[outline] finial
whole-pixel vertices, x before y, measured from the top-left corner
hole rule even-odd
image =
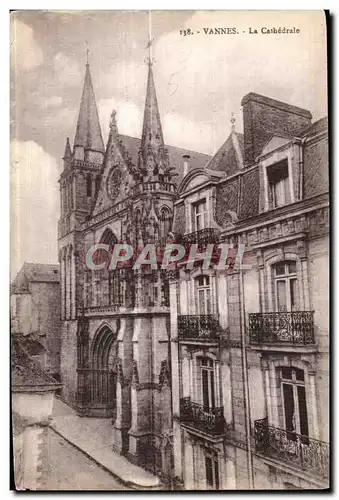
[[[116,111],[117,110],[113,109],[111,114],[110,127],[110,131],[113,133],[117,133],[116,113]]]
[[[146,59],[146,63],[151,67],[154,61],[154,60],[152,57],[152,44],[154,40],[154,38],[152,38],[152,31],[151,15],[151,11],[149,11],[148,16],[149,24],[148,29],[149,35],[149,39],[146,45],[145,49],[148,49],[149,53],[147,58]]]
[[[230,123],[231,121],[231,127],[232,131],[235,131],[235,124],[236,120],[233,111],[231,114],[231,118]]]
[[[89,45],[87,40],[85,41],[86,45],[86,65],[89,65]]]

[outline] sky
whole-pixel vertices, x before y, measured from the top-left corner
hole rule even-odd
[[[149,36],[149,15],[147,11],[19,11],[11,14],[11,275],[14,276],[24,262],[57,263],[57,222],[59,218],[59,179],[66,137],[73,143],[85,70],[87,49],[104,141],[106,145],[110,113],[116,109],[119,133],[140,137],[146,88],[147,68],[145,61],[148,54],[146,47]],[[154,11],[151,15],[153,69],[165,143],[210,154],[214,154],[229,135],[231,113],[236,117],[236,130],[243,132],[241,98],[249,92],[255,92],[310,110],[315,120],[327,115],[325,18],[321,11]],[[260,35],[261,27],[284,27],[301,29],[298,35]],[[239,35],[205,35],[204,28],[235,27]],[[179,31],[190,29],[195,34],[184,36]],[[258,30],[259,34],[249,34],[249,27]]]

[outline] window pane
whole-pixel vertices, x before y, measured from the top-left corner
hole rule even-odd
[[[210,279],[209,281],[209,276],[204,276],[204,285],[209,286],[209,283]]]
[[[274,206],[277,207],[284,205],[286,203],[285,196],[285,185],[284,180],[282,180],[274,184],[274,202],[275,200]]]
[[[306,398],[305,387],[303,386],[297,386],[298,394],[299,405],[300,425],[300,434],[307,436],[308,436],[308,422],[307,413]]]
[[[219,474],[218,461],[216,460],[214,461],[215,467],[215,489],[218,490],[219,490]]]
[[[296,379],[298,381],[304,381],[304,370],[297,368],[294,369],[295,373]]]
[[[205,301],[205,297],[204,290],[199,290],[199,315],[206,314],[206,312],[205,307],[206,309]]]
[[[212,463],[212,459],[209,457],[205,457],[206,473],[206,479],[207,485],[213,487],[213,476]]]
[[[204,411],[208,411],[209,407],[209,393],[208,380],[208,376],[209,372],[207,370],[203,369],[202,370],[202,383],[203,397],[203,401]]]
[[[212,371],[210,371],[211,379],[210,377],[211,383],[210,389],[211,397],[211,408],[214,409],[215,407],[215,402],[214,385],[214,372]]]
[[[297,279],[290,279],[290,291],[291,307],[292,311],[298,310],[299,308],[298,286]]]
[[[208,289],[204,291],[206,292],[206,306],[205,310],[206,314],[211,314],[211,305],[210,290]]]
[[[282,378],[287,379],[293,380],[292,379],[292,368],[290,367],[282,367]]]
[[[293,262],[289,262],[288,267],[290,275],[291,274],[296,273],[296,263],[295,261]]]
[[[286,282],[281,280],[280,280],[278,281],[277,282],[277,299],[278,311],[285,311],[287,310],[286,293]]]
[[[275,266],[275,273],[277,276],[280,275],[284,275],[285,273],[285,264],[283,263],[281,264],[279,264]]]
[[[291,384],[285,384],[284,382],[283,387],[284,406],[285,414],[285,427],[287,431],[295,431],[294,404],[293,392],[293,388]]]

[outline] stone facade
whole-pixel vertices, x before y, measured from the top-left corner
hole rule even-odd
[[[245,245],[243,260],[244,268],[231,267],[227,270],[218,270],[213,260],[208,270],[203,271],[198,265],[190,272],[182,264],[176,281],[171,282],[171,322],[174,450],[175,454],[175,473],[186,489],[322,489],[327,487],[329,471],[329,413],[328,390],[329,385],[328,272],[329,267],[328,244],[328,187],[327,124],[325,118],[311,125],[309,112],[252,93],[244,98],[244,150],[245,166],[215,184],[215,179],[194,182],[194,174],[189,176],[189,184],[179,192],[178,206],[185,205],[186,214],[195,213],[195,204],[201,200],[211,200],[205,227],[219,227],[218,242],[232,246]],[[275,182],[285,183],[285,196],[281,199],[276,191]],[[186,227],[186,232],[197,230],[194,224]],[[210,316],[214,316],[220,325],[217,329]],[[210,193],[214,188],[217,194],[210,199]],[[277,177],[271,177],[271,168]]]

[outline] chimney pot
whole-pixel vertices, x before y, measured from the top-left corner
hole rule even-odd
[[[185,177],[187,175],[189,167],[189,163],[190,155],[186,154],[184,155],[183,156],[184,161],[183,176]]]

